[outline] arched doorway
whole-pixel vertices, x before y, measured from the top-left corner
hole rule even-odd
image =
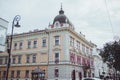
[[[71,74],[72,80],[76,80],[75,70],[73,70]]]
[[[80,71],[78,74],[79,76],[79,80],[82,80],[82,73]]]

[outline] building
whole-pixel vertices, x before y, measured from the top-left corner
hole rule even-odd
[[[100,57],[99,52],[100,54],[99,49],[95,48],[93,50],[94,63],[94,67],[95,77],[98,78],[104,78],[108,76],[109,76],[109,66],[108,68],[107,63],[103,62],[103,60],[101,56]]]
[[[5,49],[5,42],[7,30],[8,25],[8,21],[4,20],[5,19],[0,18],[0,52],[3,52]]]
[[[50,80],[81,80],[82,77],[93,77],[94,75],[94,71],[92,51],[94,44],[86,40],[84,36],[83,35],[76,32],[73,25],[68,18],[64,14],[64,12],[61,7],[58,15],[54,18],[53,24],[50,24],[48,28],[43,30],[37,30],[31,31],[26,33],[16,34],[13,36],[11,61],[11,65],[9,73],[9,79],[18,80],[31,80],[31,72],[37,68],[41,68],[40,69],[45,72],[45,79]],[[5,52],[0,54],[0,77],[2,80],[5,78],[6,72],[7,56],[7,52]]]

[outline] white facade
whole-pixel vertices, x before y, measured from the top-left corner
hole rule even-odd
[[[97,49],[95,48],[93,53],[94,53],[93,57],[94,55],[94,62],[95,72],[95,76],[96,78],[100,78],[100,75],[103,75],[103,72],[105,72],[104,77],[107,76],[108,76],[109,69],[106,63],[104,63],[100,55],[99,54],[99,49]]]
[[[5,19],[0,18],[0,52],[6,51],[5,50],[5,43],[7,30],[8,25],[8,21],[4,20]]]

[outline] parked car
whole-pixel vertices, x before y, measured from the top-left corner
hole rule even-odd
[[[81,80],[100,80],[102,79],[96,78],[84,78]]]

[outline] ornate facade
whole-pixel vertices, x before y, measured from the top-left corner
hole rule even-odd
[[[12,80],[31,80],[31,76],[32,71],[39,67],[39,68],[45,72],[45,79],[50,80],[81,80],[82,77],[90,77],[94,76],[94,70],[93,61],[92,50],[94,46],[94,44],[86,40],[84,36],[83,35],[76,32],[73,25],[69,20],[64,14],[64,12],[61,7],[61,10],[59,11],[59,15],[56,16],[52,24],[50,24],[48,28],[43,30],[36,30],[25,33],[17,34],[13,36],[11,62],[9,73],[9,79]],[[2,80],[5,78],[6,72],[7,57],[8,55],[7,51],[3,53],[0,53],[0,79]]]

